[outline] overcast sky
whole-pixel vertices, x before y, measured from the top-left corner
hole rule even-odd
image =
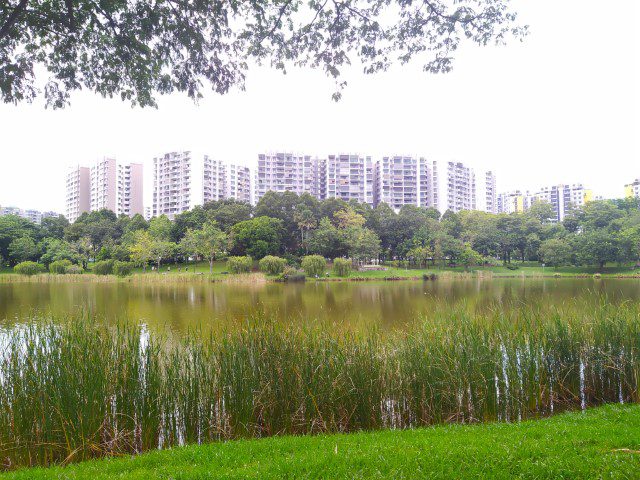
[[[516,0],[521,22],[529,24],[532,32],[523,43],[512,43],[505,47],[465,48],[460,51],[452,73],[438,76],[423,73],[417,64],[372,76],[362,75],[357,68],[347,74],[348,85],[339,104],[330,100],[335,85],[319,70],[296,70],[286,75],[264,68],[249,70],[245,92],[234,91],[224,97],[208,92],[198,106],[182,94],[161,98],[158,109],[135,109],[117,99],[107,100],[87,92],[74,94],[71,107],[61,110],[45,110],[41,101],[30,105],[0,105],[0,204],[64,212],[64,176],[69,164],[87,164],[104,155],[115,156],[118,160],[144,162],[149,179],[152,156],[178,149],[202,150],[219,159],[254,166],[258,152],[280,150],[322,155],[344,151],[372,155],[413,154],[436,159],[462,161],[479,170],[492,169],[497,173],[499,191],[536,188],[545,184],[582,182],[606,197],[620,197],[625,184],[640,176],[640,37],[638,0]],[[145,197],[151,193],[147,180]]]

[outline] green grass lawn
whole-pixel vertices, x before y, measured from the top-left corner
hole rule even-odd
[[[468,426],[444,426],[424,429],[305,437],[277,437],[259,440],[246,440],[187,447],[149,453],[134,457],[92,461],[62,468],[21,470],[0,476],[9,479],[171,479],[320,478],[325,479],[346,478],[485,479],[529,478],[534,479],[640,479],[640,406],[619,406],[615,405],[516,424],[495,424]]]
[[[405,278],[421,277],[425,274],[465,273],[471,275],[481,272],[490,272],[494,277],[508,276],[553,276],[557,273],[561,276],[592,275],[596,273],[600,273],[604,276],[629,275],[640,275],[640,271],[632,266],[619,266],[615,264],[608,265],[600,272],[597,267],[562,267],[558,268],[546,267],[529,263],[521,264],[515,261],[513,265],[519,267],[515,270],[511,270],[501,265],[486,267],[472,267],[467,270],[463,267],[454,267],[419,269],[408,269],[385,266],[386,271],[353,271],[349,277],[376,278],[400,277]],[[332,271],[329,277],[336,278]]]

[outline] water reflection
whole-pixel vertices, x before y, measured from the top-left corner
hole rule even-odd
[[[7,324],[34,311],[52,313],[58,317],[82,310],[90,312],[97,318],[112,322],[120,318],[144,322],[152,328],[166,327],[179,331],[197,327],[218,328],[243,321],[257,311],[285,322],[300,322],[316,320],[354,328],[376,326],[384,329],[401,327],[432,311],[438,303],[463,304],[477,311],[499,308],[508,309],[517,304],[561,304],[569,302],[597,302],[603,293],[613,302],[640,300],[640,281],[633,279],[483,279],[420,282],[324,283],[312,282],[286,285],[273,283],[241,285],[207,284],[181,285],[135,285],[120,283],[21,283],[0,284],[0,319]]]

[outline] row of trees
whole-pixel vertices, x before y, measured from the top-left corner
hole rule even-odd
[[[23,261],[36,261],[47,266],[53,262],[66,259],[86,269],[89,262],[112,259],[124,262],[130,261],[142,266],[167,262],[185,262],[191,259],[206,259],[212,267],[214,260],[228,256],[249,256],[258,260],[266,256],[280,256],[295,264],[304,255],[316,254],[328,258],[350,257],[357,264],[373,260],[402,261],[421,267],[449,264],[470,266],[489,262],[536,261],[555,266],[568,264],[604,266],[608,262],[638,262],[640,258],[640,212],[638,199],[595,201],[571,211],[562,222],[555,222],[556,215],[551,205],[539,202],[524,214],[498,215],[475,211],[446,212],[442,215],[437,210],[405,206],[397,213],[384,203],[373,209],[367,205],[335,199],[320,201],[310,195],[280,194],[268,192],[255,207],[232,200],[211,202],[178,215],[173,222],[163,215],[148,222],[140,216],[130,218],[105,210],[83,214],[75,223],[69,224],[64,217],[44,219],[39,226],[15,216],[0,217],[0,256],[5,264],[14,265]]]

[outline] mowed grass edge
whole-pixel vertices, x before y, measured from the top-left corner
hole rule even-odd
[[[105,459],[49,469],[25,469],[0,475],[4,479],[101,479],[124,478],[130,479],[297,478],[485,478],[564,478],[579,479],[604,478],[627,479],[640,478],[640,405],[608,405],[583,412],[567,413],[544,419],[513,424],[499,423],[467,426],[453,425],[411,430],[295,437],[291,436],[223,442],[158,451],[131,457]]]

